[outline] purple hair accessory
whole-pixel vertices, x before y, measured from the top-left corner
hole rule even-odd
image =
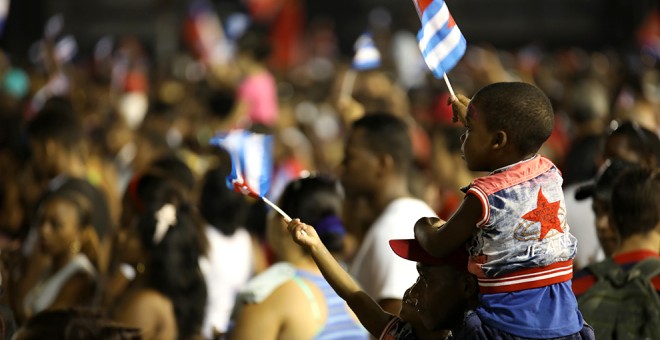
[[[319,235],[324,234],[332,234],[330,233],[341,235],[345,235],[346,231],[344,227],[342,222],[338,216],[333,214],[334,215],[329,215],[323,218],[317,222],[314,226],[316,230]]]

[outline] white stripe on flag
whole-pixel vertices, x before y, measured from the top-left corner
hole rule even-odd
[[[444,2],[441,9],[436,13],[432,17],[427,23],[423,25],[422,32],[422,36],[419,42],[419,44],[421,51],[425,51],[431,39],[436,35],[439,30],[446,29],[447,24],[449,19],[449,13],[448,8]],[[426,9],[431,11],[431,5],[430,7]]]
[[[440,66],[443,59],[449,55],[459,44],[461,40],[462,35],[460,31],[456,25],[454,27],[447,37],[439,43],[428,53],[424,53],[424,58],[428,66],[433,70]]]
[[[261,196],[263,193],[261,185],[261,178],[263,169],[264,153],[264,136],[262,135],[252,134],[247,136],[244,147],[245,152],[244,163],[245,181],[255,193]]]

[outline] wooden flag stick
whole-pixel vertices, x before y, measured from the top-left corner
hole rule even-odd
[[[275,204],[265,197],[261,197],[263,201],[267,204],[282,216],[287,223],[291,222],[292,221],[291,217],[287,214],[280,208]]]
[[[454,91],[450,83],[446,73],[443,73],[443,77],[448,88],[452,99],[456,98]]]

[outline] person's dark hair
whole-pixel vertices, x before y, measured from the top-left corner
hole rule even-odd
[[[365,131],[365,135],[369,148],[374,152],[380,154],[387,154],[393,158],[395,167],[402,173],[406,173],[412,164],[413,160],[413,155],[411,138],[408,131],[408,127],[404,121],[390,113],[373,112],[366,115],[352,123],[353,130],[361,129]]]
[[[636,234],[645,234],[657,227],[660,220],[660,174],[656,171],[646,168],[639,167],[627,171],[620,176],[615,183],[612,192],[612,215],[617,229],[622,239],[625,239]]]
[[[37,114],[29,123],[28,128],[28,132],[31,138],[42,141],[49,140],[53,140],[59,143],[68,150],[74,150],[78,148],[84,139],[84,132],[82,122],[80,118],[73,109],[70,103],[63,99],[51,99]]]
[[[69,191],[82,195],[88,204],[90,215],[90,219],[89,223],[95,230],[99,238],[102,239],[113,229],[113,227],[107,200],[104,194],[97,188],[84,179],[72,178],[67,178],[65,182],[55,191]]]
[[[21,329],[18,339],[23,340],[39,340],[43,339],[62,340],[85,340],[89,339],[112,340],[138,340],[142,338],[139,329],[131,328],[118,325],[109,320],[103,318],[97,313],[88,310],[78,309],[61,309],[57,310],[50,310],[41,312],[35,315],[26,322]]]
[[[633,121],[626,121],[621,123],[609,134],[608,138],[613,137],[620,136],[624,138],[628,141],[629,149],[634,150],[640,154],[644,158],[655,161],[655,165],[660,164],[660,137],[655,133],[641,126],[637,123]]]
[[[71,203],[75,206],[78,216],[78,220],[81,227],[90,226],[92,225],[91,212],[91,203],[79,192],[70,188],[60,188],[60,189],[50,192],[45,193],[40,204],[45,205],[46,203],[56,199],[62,199]]]
[[[195,178],[193,173],[186,163],[181,160],[180,158],[175,155],[168,155],[153,161],[150,165],[150,169],[160,173],[167,178],[175,182],[189,192],[193,190],[195,186]]]
[[[266,236],[266,229],[268,217],[268,206],[261,200],[257,200],[251,203],[250,202],[247,211],[247,215],[245,219],[245,226],[249,233],[261,240],[264,240]]]
[[[149,145],[155,149],[160,150],[169,150],[171,149],[167,141],[166,137],[163,133],[152,128],[142,126],[138,131],[139,137]]]
[[[208,97],[207,104],[209,108],[211,115],[218,118],[223,119],[228,118],[234,107],[236,102],[235,94],[233,92],[225,90],[217,90],[210,93]]]
[[[268,40],[268,34],[267,30],[259,26],[250,26],[238,40],[237,46],[238,46],[239,53],[244,53],[253,57],[255,61],[261,62],[265,61],[270,56],[272,49],[270,42]]]
[[[473,103],[478,109],[479,118],[484,117],[487,127],[492,131],[500,130],[505,131],[510,142],[519,152],[525,155],[535,153],[550,136],[554,127],[554,113],[549,99],[541,90],[530,84],[519,82],[501,82],[488,85],[478,91],[473,98]]]
[[[199,207],[201,215],[206,221],[225,235],[229,236],[233,234],[239,226],[243,225],[248,206],[247,203],[242,195],[228,188],[226,184],[226,173],[219,169],[211,169],[205,174],[201,191]]]
[[[138,190],[145,203],[145,211],[139,216],[138,230],[143,248],[150,253],[148,264],[146,264],[148,285],[160,292],[171,300],[174,307],[180,339],[184,339],[196,334],[200,331],[203,322],[207,291],[206,285],[198,264],[199,258],[204,254],[199,242],[201,229],[196,223],[193,207],[185,200],[185,196],[169,180],[152,176],[141,181]],[[157,214],[166,204],[171,204],[176,210],[176,221],[174,225],[169,226],[160,240],[155,237],[158,221]]]
[[[342,202],[342,195],[337,181],[328,177],[317,176],[302,178],[289,183],[284,190],[280,198],[280,207],[293,218],[297,218],[315,227],[320,238],[330,252],[341,252],[343,249],[343,237],[345,233],[342,222],[339,218],[341,214]]]

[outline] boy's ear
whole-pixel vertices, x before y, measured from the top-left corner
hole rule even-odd
[[[499,130],[494,133],[493,139],[493,143],[492,144],[494,149],[502,149],[508,142],[508,137],[506,132],[502,130]]]

